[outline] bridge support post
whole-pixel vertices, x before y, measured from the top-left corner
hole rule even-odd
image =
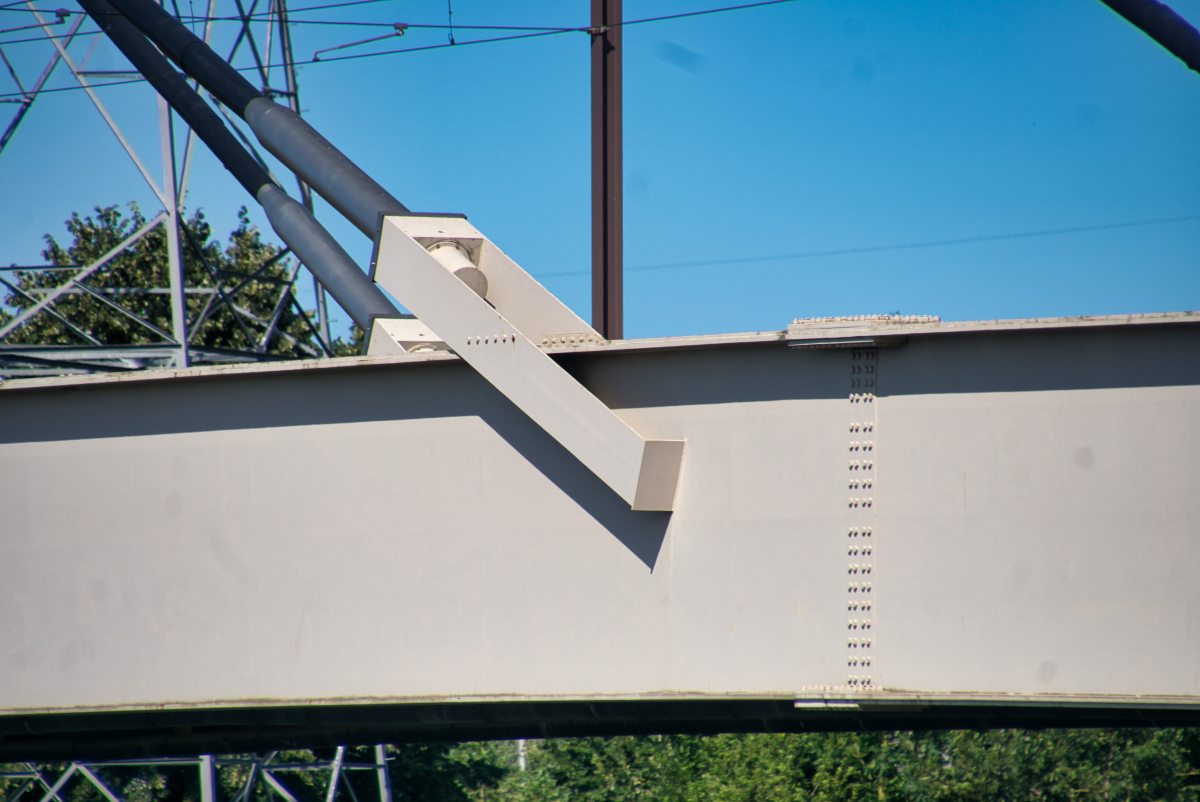
[[[342,767],[345,755],[345,746],[338,746],[336,752],[335,757],[332,764],[326,798],[326,802],[334,802],[337,794],[338,784],[341,778]]]
[[[200,802],[216,802],[217,785],[214,759],[212,754],[201,755],[199,764],[200,780]]]
[[[380,802],[392,802],[393,798],[386,758],[386,746],[383,744],[377,744],[374,748],[377,775],[380,795]]]

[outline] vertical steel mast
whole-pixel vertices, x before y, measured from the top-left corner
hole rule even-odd
[[[160,131],[160,144],[163,175],[162,182],[167,217],[165,221],[169,271],[169,283],[172,317],[172,334],[180,346],[173,363],[181,368],[190,366],[188,340],[184,264],[180,234],[180,211],[179,190],[176,171],[176,160],[172,114],[169,104],[160,96],[157,100]]]
[[[610,340],[623,338],[623,194],[622,171],[622,0],[591,0],[591,97],[592,141],[592,325],[601,335]]]

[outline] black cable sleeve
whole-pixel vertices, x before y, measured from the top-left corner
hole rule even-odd
[[[133,65],[186,122],[249,193],[256,197],[261,187],[272,182],[267,172],[235,138],[215,112],[188,84],[153,45],[107,0],[79,0],[84,9]]]
[[[248,102],[264,95],[227,62],[161,6],[151,0],[112,0],[112,5],[182,68],[184,72],[197,80],[223,104],[241,117]]]
[[[1200,32],[1169,7],[1154,0],[1101,0],[1109,7],[1181,60],[1193,71],[1200,72]]]

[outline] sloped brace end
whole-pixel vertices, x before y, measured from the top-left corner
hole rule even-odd
[[[647,440],[645,443],[635,496],[632,506],[632,510],[649,511],[673,511],[681,468],[685,444],[685,440]]]
[[[407,354],[449,350],[449,346],[419,320],[414,318],[375,318],[370,336],[368,340],[367,355],[372,356],[394,354]]]

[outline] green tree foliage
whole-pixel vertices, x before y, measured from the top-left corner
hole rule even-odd
[[[493,795],[497,800],[596,802],[647,800],[667,802],[848,802],[972,800],[1127,800],[1200,800],[1200,732],[1193,730],[1132,730],[964,731],[917,733],[844,733],[801,735],[742,735],[550,740],[531,745],[528,772],[511,772]]]
[[[407,744],[388,748],[390,778],[396,802],[749,802],[921,802],[1003,800],[1048,802],[1098,800],[1186,802],[1200,800],[1200,730],[1126,730],[968,731],[640,737],[563,739],[529,742],[527,771],[518,771],[515,743]],[[124,802],[200,802],[195,766],[104,766],[93,769]],[[327,773],[281,770],[275,775],[299,802],[325,802]],[[231,801],[245,785],[252,755],[225,762],[218,771],[219,800]],[[380,796],[374,771],[348,771],[345,775],[354,792],[353,797],[343,787],[339,801],[377,802]],[[79,777],[62,790],[63,802],[107,802],[95,787]],[[278,753],[275,765],[332,759],[333,749]],[[31,802],[42,797],[39,788],[14,796],[21,780],[0,778],[0,795],[15,802]],[[371,748],[347,749],[347,763],[374,763]],[[279,802],[260,782],[250,802]],[[66,765],[46,766],[46,777],[56,778]]]
[[[234,301],[243,311],[241,321],[211,293],[187,294],[188,321],[203,319],[190,338],[193,345],[224,349],[259,350],[266,327],[263,323],[274,316],[281,288],[296,267],[293,259],[279,257],[279,248],[263,240],[260,231],[250,223],[244,206],[239,212],[239,223],[224,246],[212,237],[212,229],[200,211],[181,221],[185,283],[190,288],[212,289],[221,278],[228,292],[237,289]],[[129,205],[127,214],[115,206],[96,208],[94,215],[83,217],[76,213],[65,223],[71,242],[65,246],[49,234],[43,255],[49,265],[91,265],[147,222],[135,203]],[[166,228],[160,224],[118,255],[86,282],[95,289],[128,290],[169,287]],[[80,293],[60,297],[53,307],[69,321],[105,345],[137,345],[163,342],[162,336],[94,296]],[[41,296],[36,290],[57,286],[80,271],[70,270],[19,271],[6,276],[18,289],[9,289],[0,310],[0,325],[34,304]],[[265,352],[282,357],[307,357],[319,351],[310,326],[299,314],[295,305],[286,302],[279,314],[278,334],[265,347]],[[87,340],[51,314],[40,313],[11,334],[5,341],[18,344],[87,345]],[[171,302],[169,294],[105,293],[107,297],[164,332],[172,332]]]
[[[387,748],[389,773],[395,799],[435,802],[469,802],[479,789],[495,788],[508,771],[492,755],[496,750],[488,745],[434,743],[391,746]],[[299,802],[325,802],[328,777],[327,772],[280,771],[275,776]],[[354,770],[344,772],[344,782],[352,787],[354,794],[350,796],[343,785],[338,800],[356,798],[362,802],[377,802],[379,795],[377,774],[373,771]],[[222,800],[232,799],[245,783],[249,769],[229,766],[220,769],[219,778],[223,790],[220,796]],[[332,761],[335,748],[279,752],[273,764],[306,763],[315,760]],[[347,749],[344,758],[346,763],[373,764],[375,760],[373,746]],[[260,783],[253,802],[280,802],[279,797],[270,795]]]
[[[200,797],[198,772],[194,766],[163,766],[113,766],[95,767],[91,769],[104,785],[125,802],[198,802]],[[59,798],[66,802],[109,802],[102,792],[81,774],[77,772],[59,792]],[[10,800],[25,783],[22,779],[6,778],[0,781],[0,795]],[[39,765],[42,775],[52,782],[69,768],[67,762]],[[45,791],[40,785],[30,785],[17,799],[35,801],[41,799]],[[2,767],[4,771],[22,771],[26,765],[10,765]]]
[[[395,757],[390,763],[390,774],[395,800],[426,800],[430,802],[468,802],[473,799],[490,797],[489,792],[498,787],[515,762],[515,751],[510,743],[484,744],[463,744],[434,743],[430,744],[407,744],[389,748]]]

